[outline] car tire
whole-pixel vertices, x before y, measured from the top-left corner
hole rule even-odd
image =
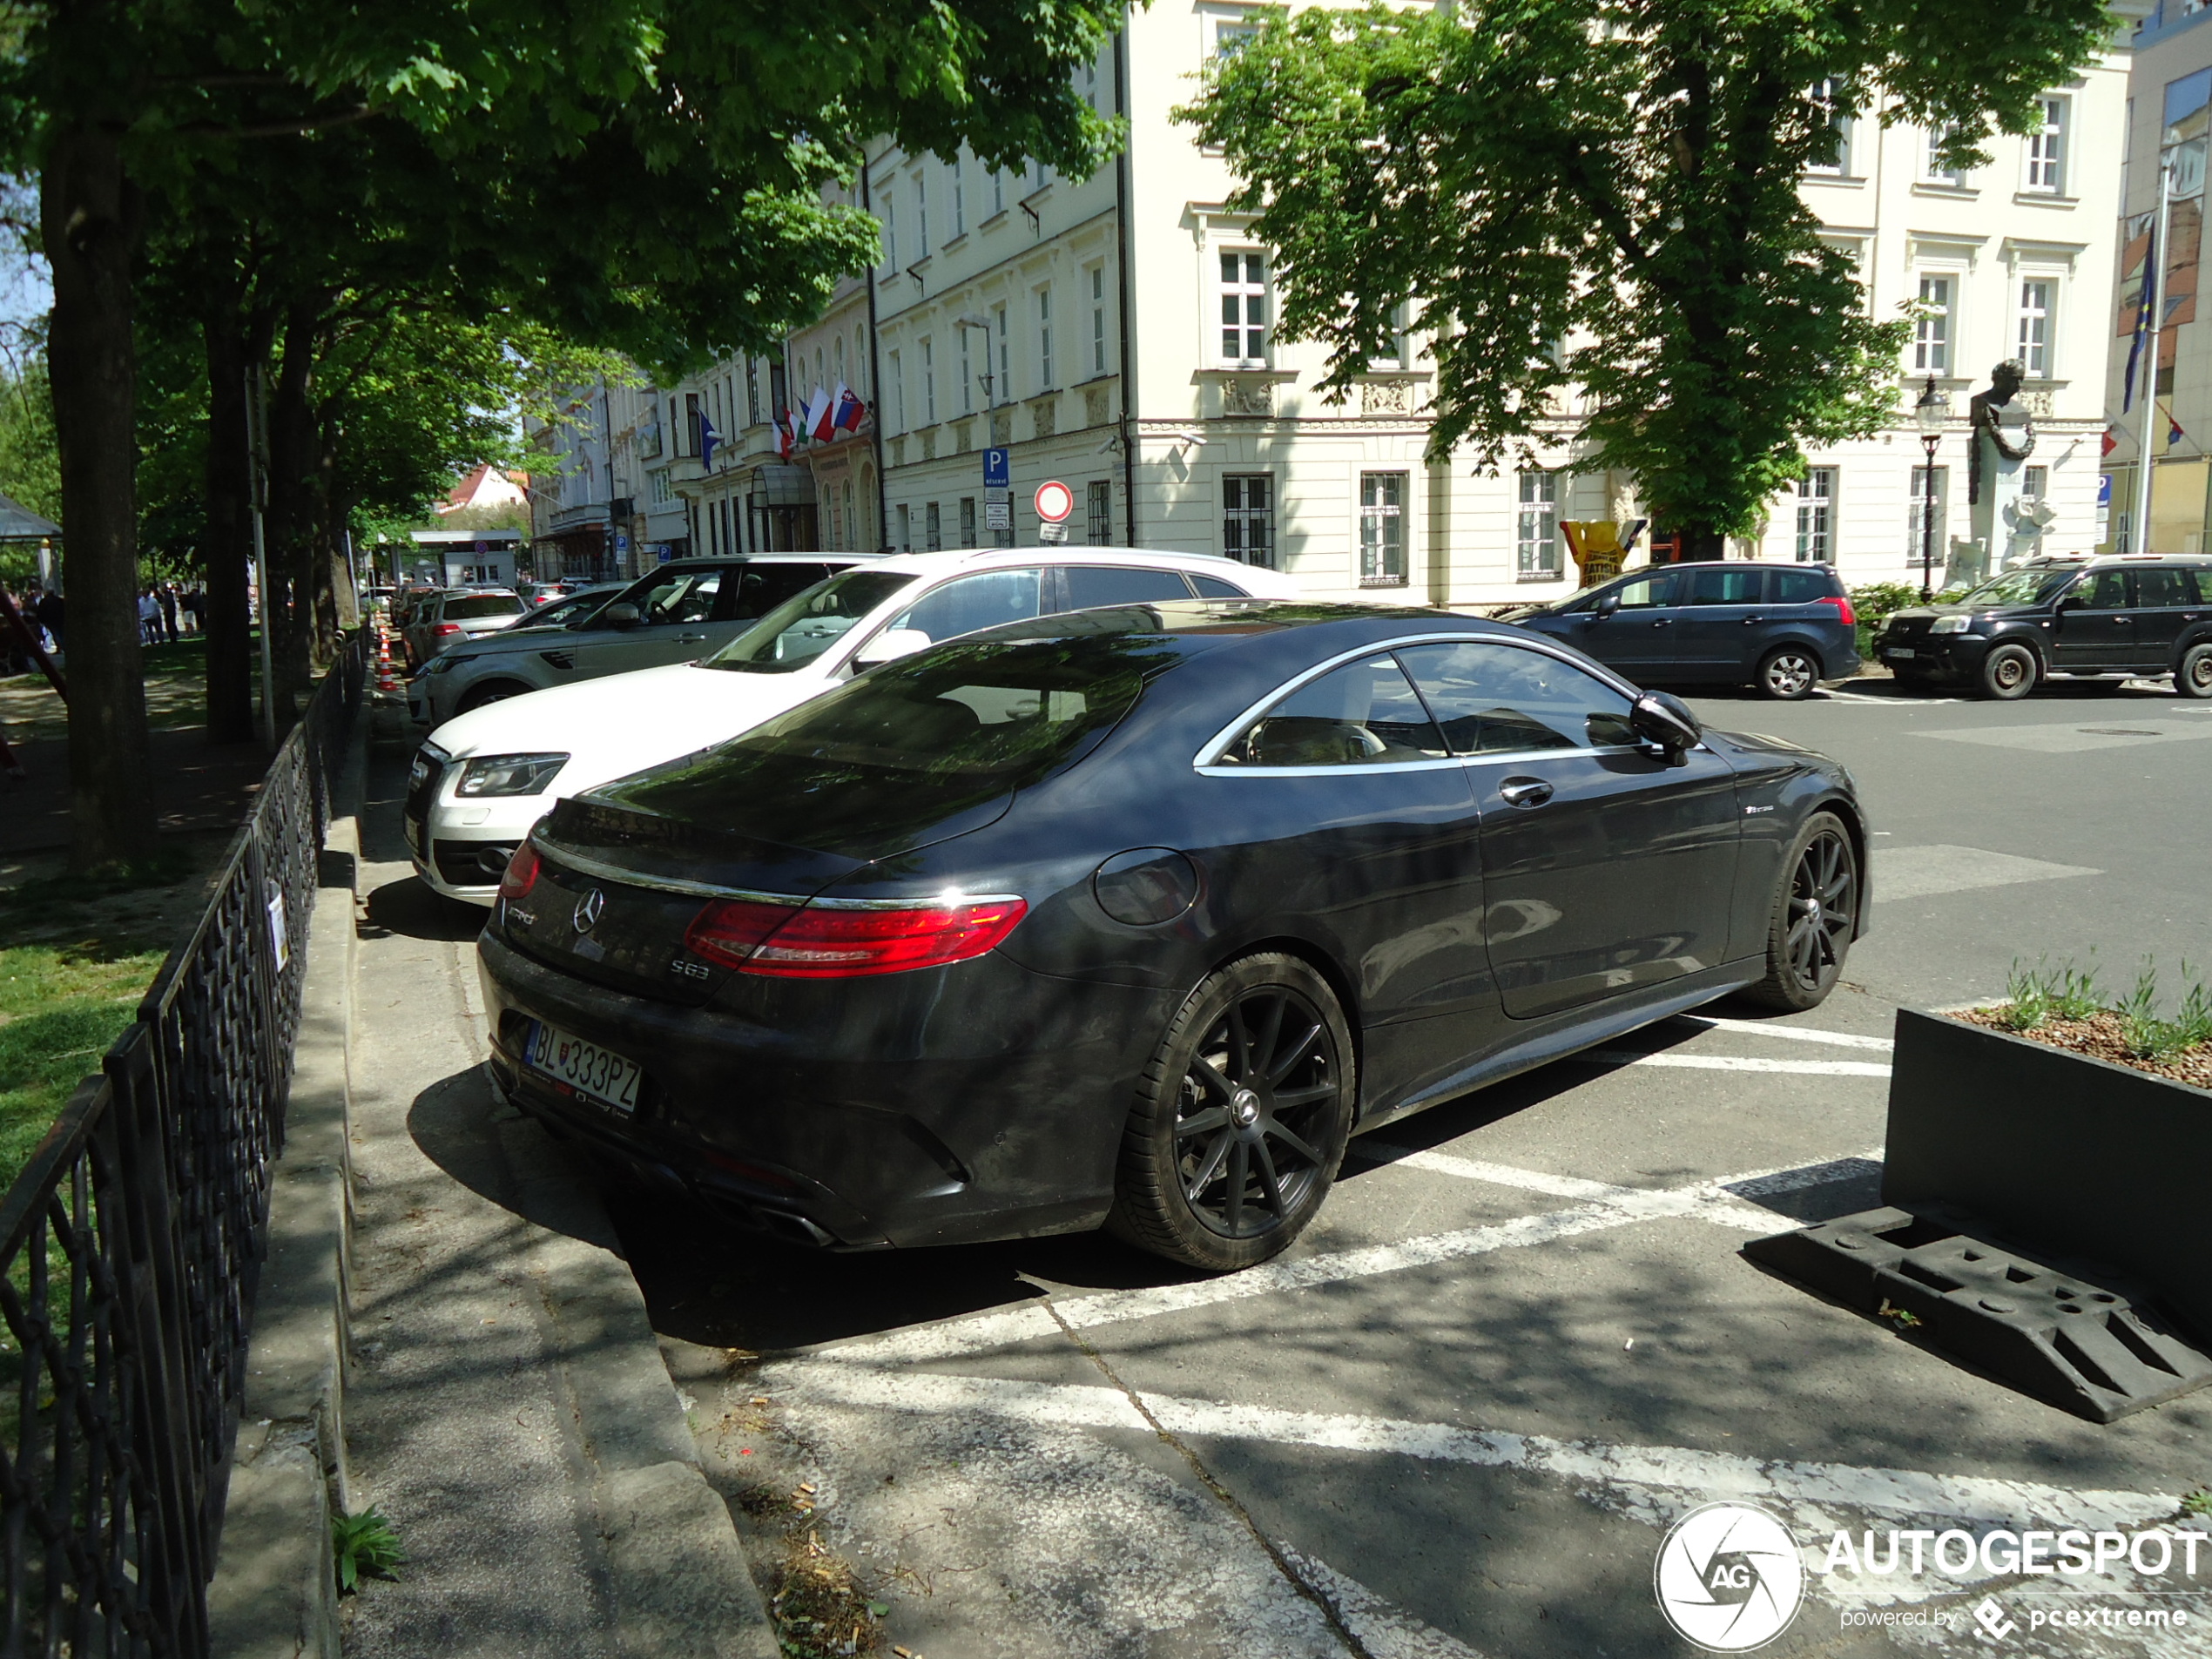
[[[1804,700],[1817,688],[1821,676],[1821,664],[1817,655],[1809,648],[1787,644],[1770,651],[1760,661],[1754,681],[1761,695],[1775,700]]]
[[[465,714],[495,703],[524,694],[532,688],[512,682],[489,681],[472,687],[462,698],[455,711],[456,714]]]
[[[2199,644],[2184,651],[2173,676],[2175,691],[2181,697],[2195,699],[2212,699],[2212,644]]]
[[[1838,982],[1864,899],[1857,850],[1843,821],[1831,812],[1812,813],[1793,842],[1785,859],[1772,907],[1766,951],[1767,977],[1742,994],[1750,1002],[1779,1011],[1799,1012],[1818,1006]]]
[[[1979,693],[1986,698],[1999,700],[2018,700],[2032,692],[2041,676],[2040,665],[2033,652],[2023,644],[2000,643],[1986,654],[1975,679]]]
[[[1287,1247],[1310,1222],[1332,1184],[1350,1134],[1357,1094],[1356,1066],[1349,1027],[1332,988],[1316,969],[1296,956],[1270,953],[1246,957],[1206,976],[1172,1019],[1142,1078],[1123,1136],[1109,1231],[1139,1248],[1195,1269],[1229,1272],[1264,1262]]]

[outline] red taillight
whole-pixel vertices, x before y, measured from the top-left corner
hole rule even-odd
[[[786,977],[839,977],[879,974],[949,964],[981,955],[999,945],[1026,914],[1026,902],[1017,897],[887,908],[851,909],[808,907],[795,910],[749,900],[718,900],[704,907],[687,933],[686,942],[695,953],[752,974]]]
[[[497,896],[502,900],[518,900],[526,896],[532,889],[540,872],[540,859],[532,845],[526,841],[518,846],[509,860],[497,888]]]
[[[460,624],[452,623],[440,623],[434,627],[434,635],[442,637],[459,634],[463,631]]]
[[[1856,626],[1855,612],[1848,597],[1831,595],[1822,597],[1817,603],[1832,607],[1838,611],[1840,622],[1846,626]]]

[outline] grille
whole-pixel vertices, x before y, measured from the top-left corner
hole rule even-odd
[[[438,840],[432,843],[435,867],[441,879],[454,887],[496,885],[514,853],[515,845],[488,842]]]

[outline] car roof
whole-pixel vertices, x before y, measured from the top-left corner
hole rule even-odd
[[[1136,563],[1204,572],[1248,570],[1257,568],[1218,554],[1116,546],[1062,543],[1036,543],[1015,548],[953,549],[885,555],[879,562],[880,568],[898,573],[928,574],[952,570],[982,570],[1027,567],[1043,560],[1056,563],[1122,566]]]
[[[1433,631],[1487,636],[1527,644],[1533,638],[1526,631],[1463,613],[1423,607],[1265,598],[1162,600],[1060,611],[981,630],[945,643],[985,639],[1029,640],[1123,634],[1187,636],[1195,644],[1206,637],[1222,642],[1345,624],[1359,624],[1359,631],[1379,638]]]
[[[733,563],[819,563],[829,559],[853,563],[878,561],[886,556],[871,552],[839,552],[785,550],[772,552],[734,553],[721,555],[695,555],[665,561],[650,567],[638,577],[623,578],[624,583],[662,572],[719,567]]]

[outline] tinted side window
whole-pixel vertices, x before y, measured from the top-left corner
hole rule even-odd
[[[1778,604],[1804,604],[1815,603],[1833,595],[1832,578],[1824,571],[1791,570],[1775,571],[1775,603]]]
[[[1542,653],[1492,641],[1410,646],[1397,653],[1441,726],[1453,753],[1461,755],[1624,745],[1636,741],[1628,721],[1631,700],[1581,670]]]
[[[750,564],[738,568],[729,605],[717,613],[716,620],[754,620],[798,593],[833,574],[828,566],[808,563],[788,564]]]
[[[1116,567],[1062,566],[1069,610],[1189,598],[1191,595],[1181,575],[1176,571]]]
[[[1679,603],[1676,595],[1682,584],[1676,572],[1659,573],[1629,581],[1613,590],[1618,595],[1620,606],[1623,610],[1660,607]]]
[[[2118,570],[2106,570],[2091,574],[2075,589],[2084,608],[2101,610],[2125,609],[2128,604],[2128,572]]]
[[[1757,569],[1705,568],[1693,571],[1689,595],[1687,603],[1692,605],[1732,605],[1760,604],[1766,572]]]
[[[1035,618],[1040,610],[1041,570],[1028,569],[986,572],[952,580],[937,588],[888,624],[892,629],[909,629],[925,632],[934,643],[999,624]]]
[[[2136,570],[2137,605],[2148,609],[2184,607],[2196,604],[2195,586],[2187,570],[2180,568],[2146,568]]]
[[[1221,578],[1203,575],[1196,575],[1190,578],[1195,586],[1200,597],[1210,599],[1231,599],[1250,597],[1249,593],[1231,583]]]
[[[1403,671],[1391,657],[1385,655],[1339,667],[1285,697],[1222,752],[1221,763],[1259,766],[1320,766],[1441,759],[1447,754],[1443,742]]]

